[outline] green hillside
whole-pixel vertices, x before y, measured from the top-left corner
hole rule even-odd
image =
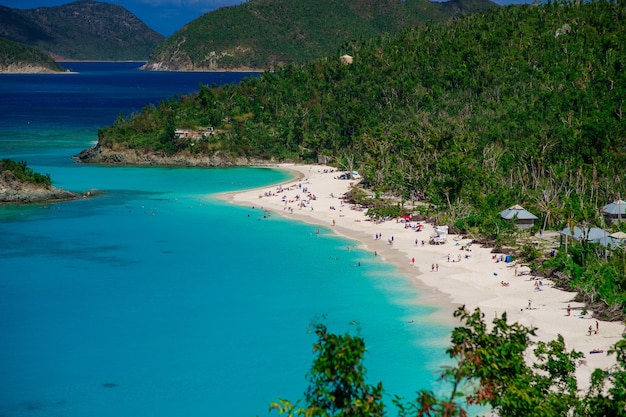
[[[153,49],[165,38],[148,27],[135,16],[122,7],[113,4],[82,0],[57,7],[43,7],[26,10],[13,9],[0,6],[0,37],[48,52],[58,59],[75,60],[145,60]]]
[[[486,13],[403,31],[400,35],[346,45],[343,51],[355,57],[352,65],[342,65],[336,57],[322,59],[303,66],[292,66],[245,81],[239,85],[212,89],[204,86],[198,94],[147,108],[135,117],[121,118],[100,133],[100,143],[106,146],[190,152],[189,143],[168,140],[168,130],[177,127],[213,126],[219,133],[200,146],[193,146],[193,152],[221,152],[254,157],[316,161],[321,156],[332,156],[337,163],[350,159],[374,188],[409,197],[412,192],[425,191],[436,204],[494,210],[515,201],[537,207],[547,204],[556,207],[548,225],[560,224],[567,215],[560,196],[578,192],[586,203],[589,195],[602,204],[626,193],[626,181],[621,181],[626,163],[626,126],[622,115],[626,91],[626,53],[624,49],[623,3],[592,2],[579,5],[570,4],[526,5],[492,9]]]
[[[341,52],[353,56],[353,64],[342,64],[336,55],[301,66],[290,65],[275,72],[267,72],[236,85],[213,88],[203,86],[198,93],[145,108],[140,114],[121,118],[99,132],[99,148],[135,154],[175,154],[179,157],[210,155],[214,161],[226,155],[253,160],[329,161],[341,169],[358,170],[374,195],[396,195],[393,204],[372,209],[370,214],[397,215],[414,194],[424,194],[429,204],[420,208],[421,213],[475,236],[488,237],[498,246],[516,244],[523,259],[546,274],[553,274],[560,286],[573,290],[601,317],[617,319],[626,311],[626,252],[617,250],[605,262],[603,248],[584,243],[571,243],[568,252],[542,262],[542,253],[534,245],[514,242],[516,231],[497,214],[515,203],[540,216],[539,226],[559,230],[572,225],[605,226],[598,210],[604,205],[626,195],[626,122],[623,114],[626,95],[625,3],[596,2],[509,6],[439,24],[404,30],[397,35],[346,44]],[[176,137],[175,128],[215,128],[215,134],[196,142]],[[357,194],[353,197],[367,203],[373,202]]]
[[[455,0],[443,3],[436,3],[424,0],[319,0],[314,2],[303,0],[253,0],[241,5],[222,8],[204,15],[182,28],[156,49],[149,59],[148,69],[188,70],[216,70],[245,69],[260,70],[277,67],[289,63],[304,63],[320,57],[335,53],[345,42],[357,39],[367,39],[387,33],[395,33],[403,28],[415,26],[427,21],[440,21],[462,14],[486,9],[496,5],[488,0],[459,1]]]
[[[0,72],[65,72],[66,70],[58,64],[48,55],[34,48],[0,38]]]

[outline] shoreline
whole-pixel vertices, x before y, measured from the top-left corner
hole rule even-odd
[[[383,261],[395,265],[399,274],[409,279],[416,289],[416,303],[437,309],[427,319],[452,327],[460,325],[451,313],[462,304],[471,312],[478,307],[483,313],[489,326],[493,317],[506,312],[509,323],[517,322],[523,325],[536,327],[537,336],[531,340],[547,342],[562,334],[568,351],[575,350],[582,352],[585,356],[580,362],[576,372],[579,390],[588,388],[592,370],[609,368],[616,363],[615,356],[606,353],[621,337],[624,327],[623,323],[598,321],[589,314],[582,316],[583,303],[573,302],[576,293],[557,290],[548,279],[535,280],[529,273],[529,269],[514,262],[506,263],[490,252],[492,248],[483,248],[460,236],[449,235],[446,243],[432,246],[427,242],[434,230],[432,225],[423,222],[423,230],[417,232],[394,219],[380,223],[370,222],[363,211],[356,210],[339,198],[350,189],[351,180],[334,179],[340,173],[331,167],[319,165],[278,164],[269,167],[293,172],[294,178],[281,183],[250,190],[221,194],[216,197],[241,205],[248,205],[272,211],[281,216],[331,229],[335,233],[358,243],[358,247],[381,257]],[[589,334],[589,325],[595,331],[598,325],[598,334]],[[592,349],[604,352],[591,354]],[[568,316],[568,305],[572,308]]]

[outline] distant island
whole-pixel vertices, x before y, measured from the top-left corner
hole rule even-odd
[[[50,56],[57,61],[81,61],[86,60],[109,61],[145,61],[156,46],[163,41],[165,37],[151,29],[134,15],[124,8],[113,4],[82,0],[60,6],[39,8],[24,10],[0,6],[0,38],[35,48]]]
[[[74,199],[94,195],[93,191],[79,194],[53,187],[51,179],[48,174],[44,175],[36,172],[27,166],[26,162],[17,162],[7,158],[0,160],[0,204],[20,204],[41,203]]]

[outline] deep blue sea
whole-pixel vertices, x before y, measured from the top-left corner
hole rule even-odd
[[[77,165],[70,157],[97,141],[97,129],[113,122],[120,112],[127,114],[171,96],[197,91],[200,81],[206,85],[234,82],[253,74],[213,73],[161,73],[136,71],[137,63],[67,63],[77,74],[49,75],[0,75],[0,157],[22,160],[39,172],[50,174],[56,186],[75,191],[98,189],[104,193],[91,199],[51,204],[0,207],[0,416],[124,417],[129,416],[267,416],[269,403],[279,398],[300,399],[306,388],[306,374],[313,360],[312,345],[316,338],[306,331],[313,320],[322,316],[330,331],[342,333],[351,329],[350,322],[357,321],[368,348],[365,362],[370,383],[383,382],[387,393],[411,398],[419,388],[437,388],[435,373],[443,361],[450,328],[425,321],[424,317],[433,310],[416,304],[417,289],[393,268],[363,250],[345,251],[346,245],[355,244],[333,235],[331,231],[292,221],[215,199],[212,194],[289,181],[289,174],[277,170],[245,168],[214,169],[108,167]]]

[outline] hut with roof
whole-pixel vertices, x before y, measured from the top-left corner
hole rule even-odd
[[[499,213],[501,217],[506,220],[514,221],[517,228],[521,230],[526,230],[532,228],[534,225],[534,221],[538,219],[538,217],[526,210],[520,205],[515,205]]]
[[[601,212],[605,217],[607,223],[614,222],[620,222],[626,220],[626,202],[620,199],[617,200],[602,207]]]
[[[615,248],[620,244],[620,240],[610,235],[608,231],[597,227],[584,227],[574,226],[573,228],[567,227],[560,231],[559,232],[561,240],[561,244],[563,244],[564,239],[573,239],[579,241],[586,241],[592,243],[597,243],[608,248]]]

